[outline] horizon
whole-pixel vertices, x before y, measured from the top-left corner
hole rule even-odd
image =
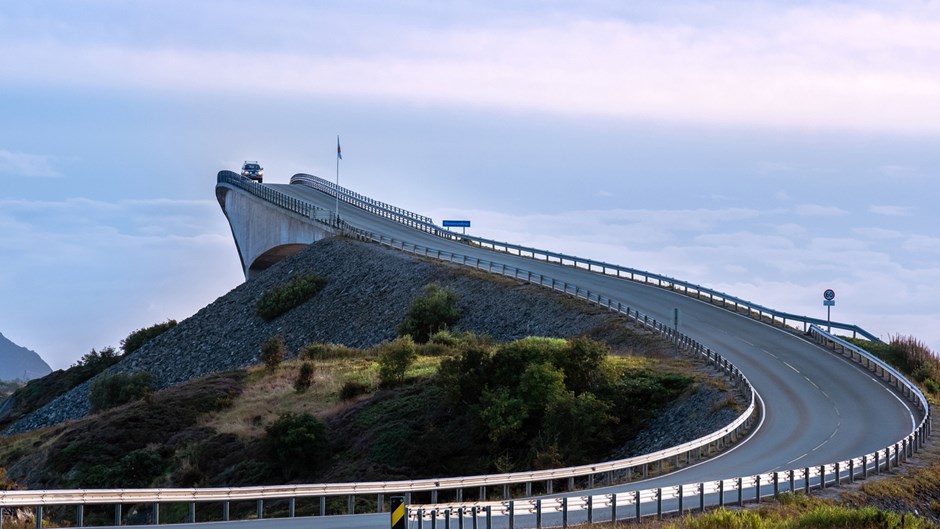
[[[170,319],[182,321],[244,281],[233,239],[213,191],[218,170],[238,170],[244,160],[259,160],[267,182],[284,183],[300,171],[334,179],[337,133],[342,139],[341,186],[436,219],[471,219],[471,234],[638,268],[688,281],[786,312],[825,318],[822,290],[837,291],[831,319],[861,326],[881,337],[913,336],[940,352],[940,216],[937,211],[940,123],[940,4],[822,3],[639,2],[624,6],[599,0],[570,7],[563,3],[411,3],[406,6],[328,2],[312,7],[296,1],[131,4],[108,0],[87,7],[62,1],[0,8],[0,54],[3,58],[0,139],[0,248],[6,258],[0,273],[0,333],[38,354],[54,369],[67,367],[90,351],[118,345],[130,332]]]

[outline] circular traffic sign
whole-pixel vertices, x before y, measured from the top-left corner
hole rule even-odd
[[[834,300],[835,296],[835,294],[834,290],[830,289],[826,289],[824,292],[824,299],[828,301],[830,301]]]

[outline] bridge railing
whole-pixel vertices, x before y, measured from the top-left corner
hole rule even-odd
[[[335,221],[333,212],[276,190],[273,188],[244,177],[232,171],[223,170],[218,173],[216,181],[220,184],[226,184],[239,188],[272,204],[307,218],[333,226]]]
[[[536,284],[583,299],[624,316],[638,325],[663,335],[680,348],[703,359],[730,379],[749,401],[746,409],[727,426],[693,441],[645,455],[613,461],[563,468],[512,473],[403,481],[231,488],[196,489],[82,490],[10,491],[0,492],[0,506],[76,505],[80,507],[97,504],[151,504],[157,520],[161,503],[187,502],[194,513],[196,504],[223,502],[226,516],[230,502],[256,501],[261,516],[264,500],[289,499],[292,505],[297,498],[321,497],[320,514],[324,514],[326,497],[376,495],[380,510],[387,494],[402,494],[408,497],[417,492],[429,492],[434,502],[441,492],[453,492],[458,501],[462,499],[465,489],[478,490],[480,497],[487,497],[487,488],[502,487],[503,497],[510,498],[510,486],[522,485],[529,496],[535,483],[550,493],[557,481],[566,482],[568,491],[574,489],[577,479],[591,487],[601,482],[611,484],[615,481],[675,470],[711,456],[729,447],[747,434],[760,416],[759,398],[745,376],[727,359],[676,330],[614,299],[563,281],[512,266],[412,244],[346,227],[348,234],[406,252],[465,265]],[[354,502],[349,501],[351,514]]]
[[[808,332],[810,325],[825,326],[851,332],[853,337],[861,336],[872,341],[881,341],[878,337],[856,325],[806,316],[780,311],[712,289],[664,275],[596,260],[458,233],[435,225],[430,218],[393,207],[345,189],[316,176],[299,173],[291,179],[291,183],[307,185],[334,197],[338,194],[341,200],[349,204],[434,235],[521,257],[542,260],[585,269],[607,275],[668,289],[687,296],[693,297],[780,327],[801,323],[803,332]]]
[[[311,187],[334,197],[338,197],[339,201],[370,212],[376,215],[384,217],[417,229],[425,229],[429,226],[434,226],[431,218],[369,198],[316,176],[302,173],[293,176],[290,181],[291,184],[301,184]]]

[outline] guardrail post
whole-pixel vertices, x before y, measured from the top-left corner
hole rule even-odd
[[[536,511],[536,529],[542,529],[542,499],[536,499],[536,505],[535,503]]]
[[[819,466],[820,474],[820,489],[823,490],[826,488],[826,470],[825,465],[821,465]]]
[[[705,511],[705,486],[704,482],[698,484],[699,496],[699,503],[700,511],[704,513]]]
[[[492,506],[488,504],[485,508],[486,529],[492,529]]]
[[[593,496],[587,496],[587,515],[588,523],[591,524],[593,523]]]
[[[761,500],[761,478],[759,473],[757,476],[756,474],[756,487],[755,498],[757,503],[760,504]]]
[[[617,517],[617,493],[613,493],[609,496],[611,496],[611,522],[616,525]]]
[[[638,521],[641,517],[641,504],[640,502],[641,498],[641,494],[639,490],[634,491],[635,515],[635,517]]]
[[[527,496],[531,496],[532,494],[532,483],[530,482],[526,482],[525,485],[525,495]]]
[[[855,473],[854,458],[849,460],[849,482],[850,484],[855,482]]]
[[[35,507],[36,519],[36,529],[42,529],[43,525],[42,521],[43,513],[43,505],[39,505]]]
[[[84,527],[84,504],[80,504],[76,506],[76,527]],[[2,528],[2,509],[0,509],[0,528]]]
[[[464,529],[464,520],[465,512],[463,507],[459,507],[457,510],[458,529]]]
[[[264,511],[263,513],[264,505],[264,501],[263,499],[260,499],[256,500],[256,516],[259,520],[263,519]]]
[[[562,527],[567,529],[568,525],[568,497],[562,497]]]
[[[663,510],[662,506],[663,502],[663,497],[662,488],[656,489],[657,511],[657,519],[661,520],[663,516]]]
[[[509,484],[504,484],[503,487],[503,499],[507,501],[510,497]],[[432,500],[432,503],[436,502],[436,500]]]
[[[743,477],[739,477],[736,482],[737,494],[737,502],[738,506],[744,506],[743,489]]]
[[[724,480],[719,480],[718,485],[718,503],[719,507],[723,507],[725,498],[724,491]]]
[[[158,502],[154,502],[152,505],[152,509],[153,525],[160,525],[160,506]]]
[[[835,473],[835,486],[837,487],[841,487],[841,474],[840,463],[836,462],[834,465]]]
[[[862,478],[866,480],[868,479],[868,457],[869,456],[866,455],[862,456],[862,464],[863,470],[862,474],[863,474]]]
[[[874,474],[877,475],[880,473],[880,451],[876,450],[874,454],[875,457],[874,462]]]
[[[509,529],[514,529],[514,501],[510,500],[508,503],[508,525]]]
[[[192,523],[196,523],[196,506],[195,502],[190,502],[189,505],[189,522]]]
[[[115,526],[121,526],[122,524],[122,504],[118,503],[119,504],[115,504]]]
[[[680,517],[684,511],[684,490],[682,485],[678,485],[678,510]]]
[[[319,499],[319,515],[321,516],[325,516],[326,514],[326,497],[324,496],[320,496]]]
[[[788,474],[789,486],[788,490],[791,494],[795,492],[795,470],[787,470]]]
[[[446,529],[450,529],[450,524],[451,510],[449,509],[445,509],[444,512],[444,528]]]
[[[230,503],[229,501],[225,501],[224,503],[223,501],[223,508],[222,517],[223,521],[229,521],[230,515]]]
[[[773,482],[774,498],[777,498],[779,495],[779,473],[775,471],[773,474]]]

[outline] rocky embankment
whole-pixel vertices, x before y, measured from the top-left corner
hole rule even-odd
[[[163,334],[103,373],[151,371],[158,389],[215,372],[241,368],[257,363],[261,344],[273,335],[281,335],[291,355],[307,344],[318,342],[339,343],[355,347],[368,347],[396,338],[396,329],[410,303],[428,283],[437,282],[457,292],[462,317],[453,330],[469,330],[504,342],[534,335],[559,337],[616,332],[609,329],[621,327],[616,316],[543,288],[410,256],[378,245],[339,238],[320,241],[244,283]],[[691,438],[715,430],[730,421],[725,413],[713,413],[713,402],[721,396],[702,387],[689,402],[672,413],[652,438],[680,442],[672,433]],[[326,286],[314,299],[267,323],[256,314],[255,305],[264,292],[290,280],[296,273],[316,273],[328,279]],[[10,426],[6,433],[22,432],[79,418],[90,413],[88,394],[93,378]],[[641,335],[636,341],[650,347],[650,339]]]

